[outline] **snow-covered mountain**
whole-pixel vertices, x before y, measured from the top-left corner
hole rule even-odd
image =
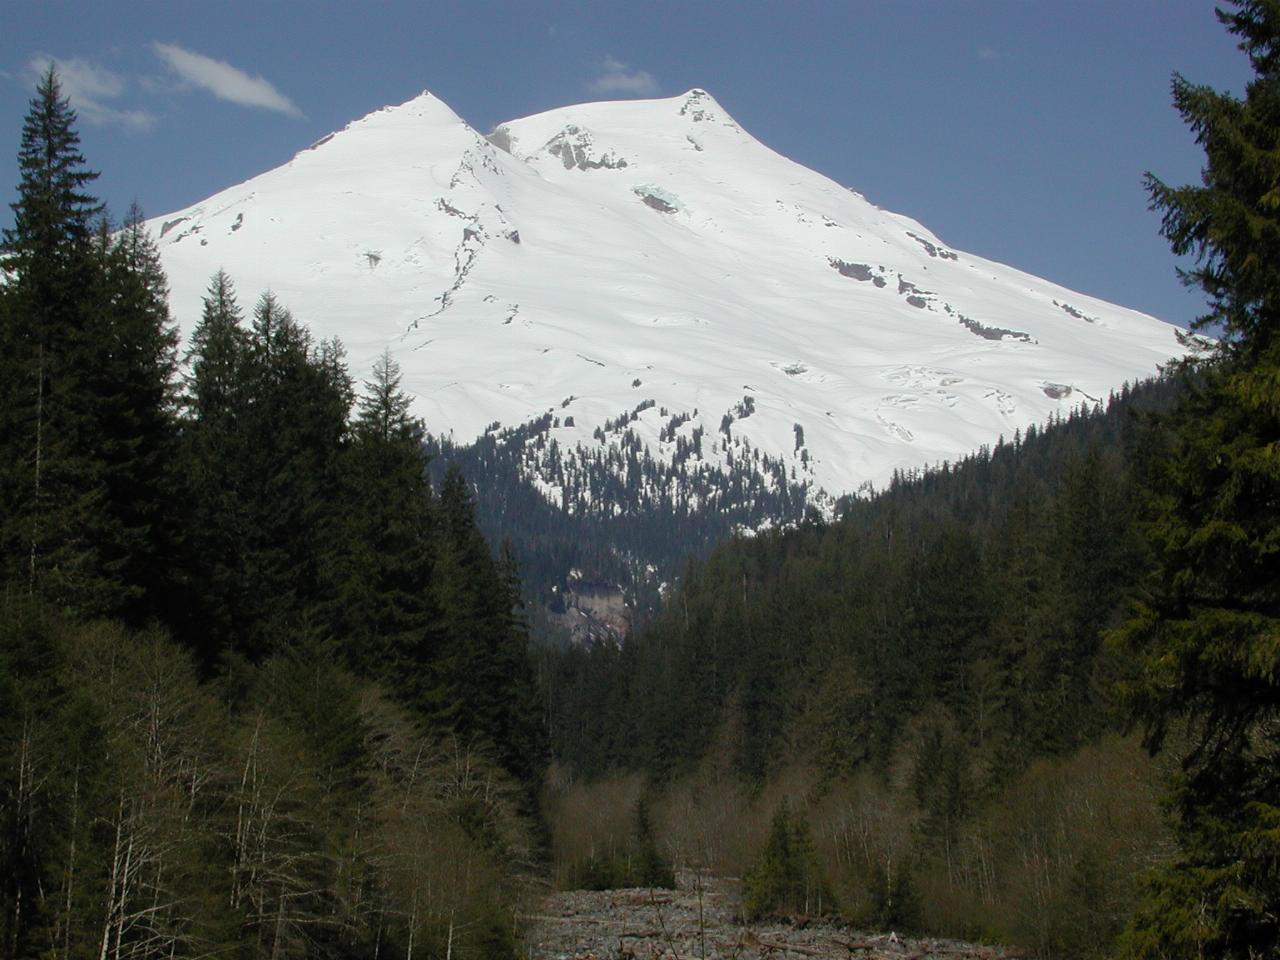
[[[717,469],[754,462],[832,495],[885,484],[895,470],[951,459],[1150,374],[1180,350],[1173,326],[952,248],[927,229],[776,153],[748,134],[703,90],[670,99],[583,104],[505,123],[485,138],[429,93],[368,115],[300,152],[288,164],[150,223],[170,279],[172,311],[189,334],[212,272],[225,267],[247,304],[270,288],[318,337],[340,336],[358,380],[389,347],[429,429],[464,443],[494,428],[541,422],[520,460],[553,504],[567,494],[564,464],[624,440],[660,463],[684,462]]]

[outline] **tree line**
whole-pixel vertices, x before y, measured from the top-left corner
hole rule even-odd
[[[0,849],[0,950],[7,956],[251,956],[512,955],[514,865],[535,858],[541,844],[531,813],[550,747],[576,776],[635,770],[650,788],[615,812],[627,857],[655,851],[739,866],[760,910],[774,888],[794,902],[858,896],[881,923],[1003,922],[1042,954],[1255,958],[1280,952],[1279,671],[1280,345],[1280,2],[1239,0],[1218,13],[1255,70],[1242,99],[1174,78],[1175,103],[1207,153],[1200,186],[1147,185],[1174,252],[1194,257],[1185,278],[1206,292],[1216,344],[1161,379],[934,471],[899,476],[882,496],[726,546],[693,564],[655,622],[623,644],[539,652],[535,684],[511,555],[494,558],[476,526],[473,493],[456,470],[428,483],[422,439],[388,356],[357,390],[337,342],[318,342],[269,294],[244,317],[228,277],[214,276],[189,350],[179,363],[162,271],[136,211],[117,229],[105,220],[54,72],[43,77],[23,128],[19,196],[0,260]],[[1119,732],[1131,726],[1174,767],[1166,782],[1167,839],[1131,794],[1147,775]],[[609,785],[573,783],[560,772],[550,801],[577,822]]]
[[[1160,421],[1186,386],[1161,379],[1117,394],[1105,408],[1082,410],[936,471],[901,476],[875,500],[851,502],[839,519],[738,539],[694,564],[656,622],[622,644],[542,653],[553,753],[564,766],[547,808],[567,877],[590,850],[615,849],[625,858],[631,823],[574,816],[590,799],[640,778],[663,854],[716,873],[742,876],[747,913],[797,915],[828,911],[861,926],[1018,945],[1041,957],[1104,957],[1136,904],[1135,879],[1168,842],[1158,808],[1144,785],[1156,775],[1126,727],[1114,684],[1134,666],[1107,644],[1105,633],[1121,624],[1137,577],[1152,561],[1138,518],[1148,469],[1165,441]]]
[[[547,755],[513,561],[493,554],[475,524],[472,489],[455,469],[433,490],[417,422],[388,355],[357,389],[337,341],[318,341],[268,292],[245,314],[225,273],[213,277],[187,351],[180,357],[158,254],[136,209],[115,227],[96,198],[71,111],[52,68],[41,79],[24,124],[13,226],[4,230],[0,308],[0,703],[0,952],[7,956],[375,955],[385,949],[493,956],[512,951],[512,866],[536,856],[535,795]]]
[[[620,646],[605,644],[544,655],[554,754],[590,776],[621,767],[646,769],[661,776],[688,772],[709,749],[727,750],[735,769],[746,781],[760,781],[801,755],[838,776],[864,765],[887,766],[914,718],[927,714],[950,732],[938,755],[963,766],[966,751],[980,756],[994,781],[1015,774],[1037,757],[1069,753],[1108,727],[1107,686],[1116,668],[1101,633],[1119,623],[1132,575],[1147,559],[1135,518],[1148,452],[1159,448],[1159,429],[1136,413],[1166,408],[1179,388],[1175,381],[1157,381],[1118,393],[1105,409],[1087,409],[936,470],[900,476],[876,499],[849,502],[840,518],[740,538],[687,567],[680,589],[653,624]]]
[[[663,590],[677,579],[688,556],[702,557],[739,530],[801,521],[806,513],[811,485],[780,460],[751,449],[742,440],[716,439],[738,454],[719,466],[702,459],[702,427],[676,434],[691,419],[688,413],[674,415],[662,407],[657,412],[668,420],[661,437],[676,443],[670,463],[657,459],[631,425],[637,416],[656,405],[647,399],[596,431],[597,446],[564,449],[551,434],[562,418],[549,413],[518,427],[491,430],[465,445],[429,433],[426,438],[433,476],[440,481],[450,466],[459,466],[470,476],[485,478],[476,496],[478,523],[491,539],[510,542],[519,559],[531,617],[541,636],[551,639],[554,632],[545,611],[556,612],[570,586],[570,571],[580,570],[587,580],[619,585],[638,624],[649,621],[661,606]],[[534,480],[561,491],[552,503]]]
[[[1280,2],[1234,0],[1216,11],[1254,72],[1241,98],[1174,75],[1173,102],[1206,154],[1201,183],[1174,187],[1148,173],[1147,190],[1174,254],[1191,258],[1183,280],[1204,292],[1210,310],[1192,326],[1217,339],[1186,338],[1192,353],[1157,383],[938,471],[900,478],[886,494],[850,509],[839,521],[735,542],[694,567],[653,627],[623,645],[565,652],[547,659],[549,713],[554,750],[587,776],[628,768],[674,785],[724,756],[736,782],[764,791],[789,762],[811,762],[822,774],[807,799],[816,806],[843,777],[893,797],[913,795],[918,818],[906,834],[926,875],[939,867],[1008,920],[994,850],[1024,833],[1033,843],[1009,846],[1022,866],[1052,865],[1035,876],[1031,899],[1042,916],[1060,876],[1076,935],[1063,941],[1057,919],[1032,931],[1040,954],[1111,955],[1133,960],[1218,957],[1253,960],[1280,951],[1280,494]],[[1085,810],[1113,809],[1128,763],[1099,735],[1123,726],[1140,729],[1147,750],[1172,761],[1163,796],[1172,843],[1145,851],[1146,867],[1125,897],[1108,888],[1120,860],[1070,842],[1073,814],[1052,837],[1019,812],[1018,793],[1056,769],[1085,774],[1072,755],[1107,761]],[[674,829],[721,801],[683,807]]]

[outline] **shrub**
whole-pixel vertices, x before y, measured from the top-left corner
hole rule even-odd
[[[765,916],[821,914],[833,906],[831,895],[821,874],[805,817],[792,811],[789,802],[784,800],[773,815],[768,838],[761,853],[744,878],[743,892],[744,914],[750,921]]]
[[[892,871],[878,865],[869,887],[871,909],[868,919],[869,924],[877,929],[908,932],[917,932],[921,927],[921,899],[909,870],[901,867]]]

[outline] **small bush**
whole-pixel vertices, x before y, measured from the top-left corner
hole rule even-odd
[[[673,865],[661,856],[654,836],[647,799],[643,794],[637,802],[636,813],[636,829],[634,841],[633,882],[627,885],[672,889],[676,886]]]
[[[745,877],[743,887],[744,913],[749,921],[767,916],[799,916],[820,914],[833,908],[831,895],[819,868],[807,821],[802,814],[793,813],[789,803],[785,799],[773,816],[767,841],[762,852]]]
[[[646,801],[643,794],[636,803],[633,835],[623,851],[607,856],[593,855],[578,863],[571,874],[570,886],[574,888],[596,890],[635,887],[674,889],[675,881],[673,865],[661,855],[654,837]]]
[[[869,885],[869,896],[871,907],[867,922],[875,929],[909,932],[918,932],[921,928],[921,899],[909,870],[900,866],[891,872],[883,866],[878,866]]]

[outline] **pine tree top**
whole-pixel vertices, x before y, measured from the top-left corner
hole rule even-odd
[[[79,136],[75,129],[76,115],[67,98],[63,97],[55,67],[51,65],[40,80],[24,122],[19,157],[20,177],[17,200],[10,204],[15,216],[13,228],[4,229],[2,250],[7,256],[17,260],[17,270],[36,258],[64,256],[68,248],[80,249],[91,240],[93,222],[104,208],[86,189],[99,175],[89,170],[79,147]]]

